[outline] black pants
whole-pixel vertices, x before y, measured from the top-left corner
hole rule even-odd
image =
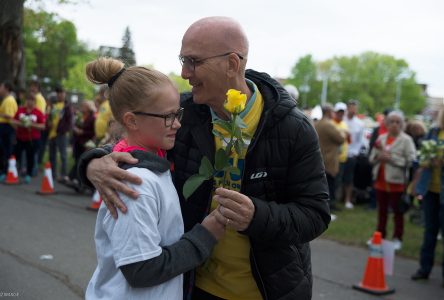
[[[224,300],[224,299],[210,294],[196,287],[194,287],[192,296],[192,300]]]
[[[327,173],[326,174],[330,197],[328,198],[330,199],[329,201],[330,207],[335,205],[335,184],[336,178],[331,175]]]
[[[35,154],[37,153],[39,146],[39,140],[23,141],[17,140],[17,143],[15,147],[15,154],[18,164],[21,165],[22,152],[25,151],[26,155],[26,161],[27,167],[26,165],[27,172],[25,173],[29,176],[32,176],[32,172],[34,167],[35,158]]]
[[[69,177],[71,180],[75,179],[79,180],[77,172],[78,164],[80,157],[86,150],[84,145],[77,142],[74,142],[73,146],[73,150],[74,164],[69,173]]]

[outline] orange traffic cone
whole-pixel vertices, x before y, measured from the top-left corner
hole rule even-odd
[[[389,289],[385,282],[384,271],[384,264],[382,248],[382,236],[380,232],[375,232],[373,236],[372,241],[370,245],[370,255],[368,259],[365,271],[363,280],[357,285],[353,285],[353,288],[361,291],[376,295],[383,295],[393,293],[396,291],[393,289]]]
[[[102,200],[100,196],[100,195],[97,190],[96,190],[93,195],[92,200],[90,206],[87,207],[88,210],[98,211],[98,210],[100,207]]]
[[[16,159],[14,155],[12,155],[8,161],[8,167],[7,176],[5,182],[7,184],[11,184],[9,185],[15,184],[19,184],[18,173],[16,163]]]
[[[52,176],[52,171],[50,162],[46,162],[45,165],[44,177],[42,179],[40,191],[36,192],[39,194],[46,195],[55,194],[53,177]]]

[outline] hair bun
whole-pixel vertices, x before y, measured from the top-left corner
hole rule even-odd
[[[104,84],[109,82],[112,77],[121,71],[124,67],[124,63],[117,59],[106,57],[101,57],[91,62],[86,65],[86,73],[88,80],[94,83],[99,84]]]

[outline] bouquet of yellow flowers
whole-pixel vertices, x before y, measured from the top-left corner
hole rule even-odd
[[[234,150],[239,156],[246,145],[244,141],[245,134],[241,130],[247,127],[243,120],[239,115],[245,108],[247,96],[239,91],[234,89],[229,89],[226,94],[227,98],[223,107],[231,114],[229,120],[222,120],[220,119],[213,121],[213,124],[217,124],[224,132],[213,129],[213,134],[226,143],[226,146],[218,149],[215,155],[214,167],[206,156],[202,158],[198,173],[191,176],[185,183],[183,189],[184,198],[188,199],[203,182],[211,179],[220,172],[224,172],[224,178],[230,173],[240,175],[240,170],[237,166],[235,161],[232,166],[229,162],[230,155]],[[221,186],[225,187],[225,180],[223,180]],[[230,137],[227,140],[226,136]]]

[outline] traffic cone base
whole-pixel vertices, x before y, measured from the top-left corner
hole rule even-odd
[[[102,202],[102,200],[97,190],[96,190],[93,195],[93,197],[90,206],[87,207],[88,210],[97,211],[99,209]]]
[[[49,195],[54,194],[56,193],[54,189],[54,184],[52,176],[51,164],[48,161],[45,165],[45,167],[44,176],[42,180],[40,191],[37,191],[37,194],[44,195]]]
[[[362,282],[357,285],[353,285],[353,287],[354,289],[374,295],[384,295],[391,294],[395,292],[395,289],[389,289],[388,287],[385,289],[380,289],[372,287],[371,289],[367,288],[366,287],[362,285]]]
[[[6,184],[10,185],[14,185],[19,184],[18,172],[17,169],[16,164],[16,160],[14,155],[12,155],[8,161],[8,168],[7,175],[5,181]]]
[[[359,284],[353,286],[353,288],[361,291],[375,295],[384,295],[394,293],[395,291],[394,289],[390,289],[386,284],[384,274],[384,263],[382,249],[382,237],[380,232],[375,232],[370,246],[370,255],[368,259],[363,279]]]

